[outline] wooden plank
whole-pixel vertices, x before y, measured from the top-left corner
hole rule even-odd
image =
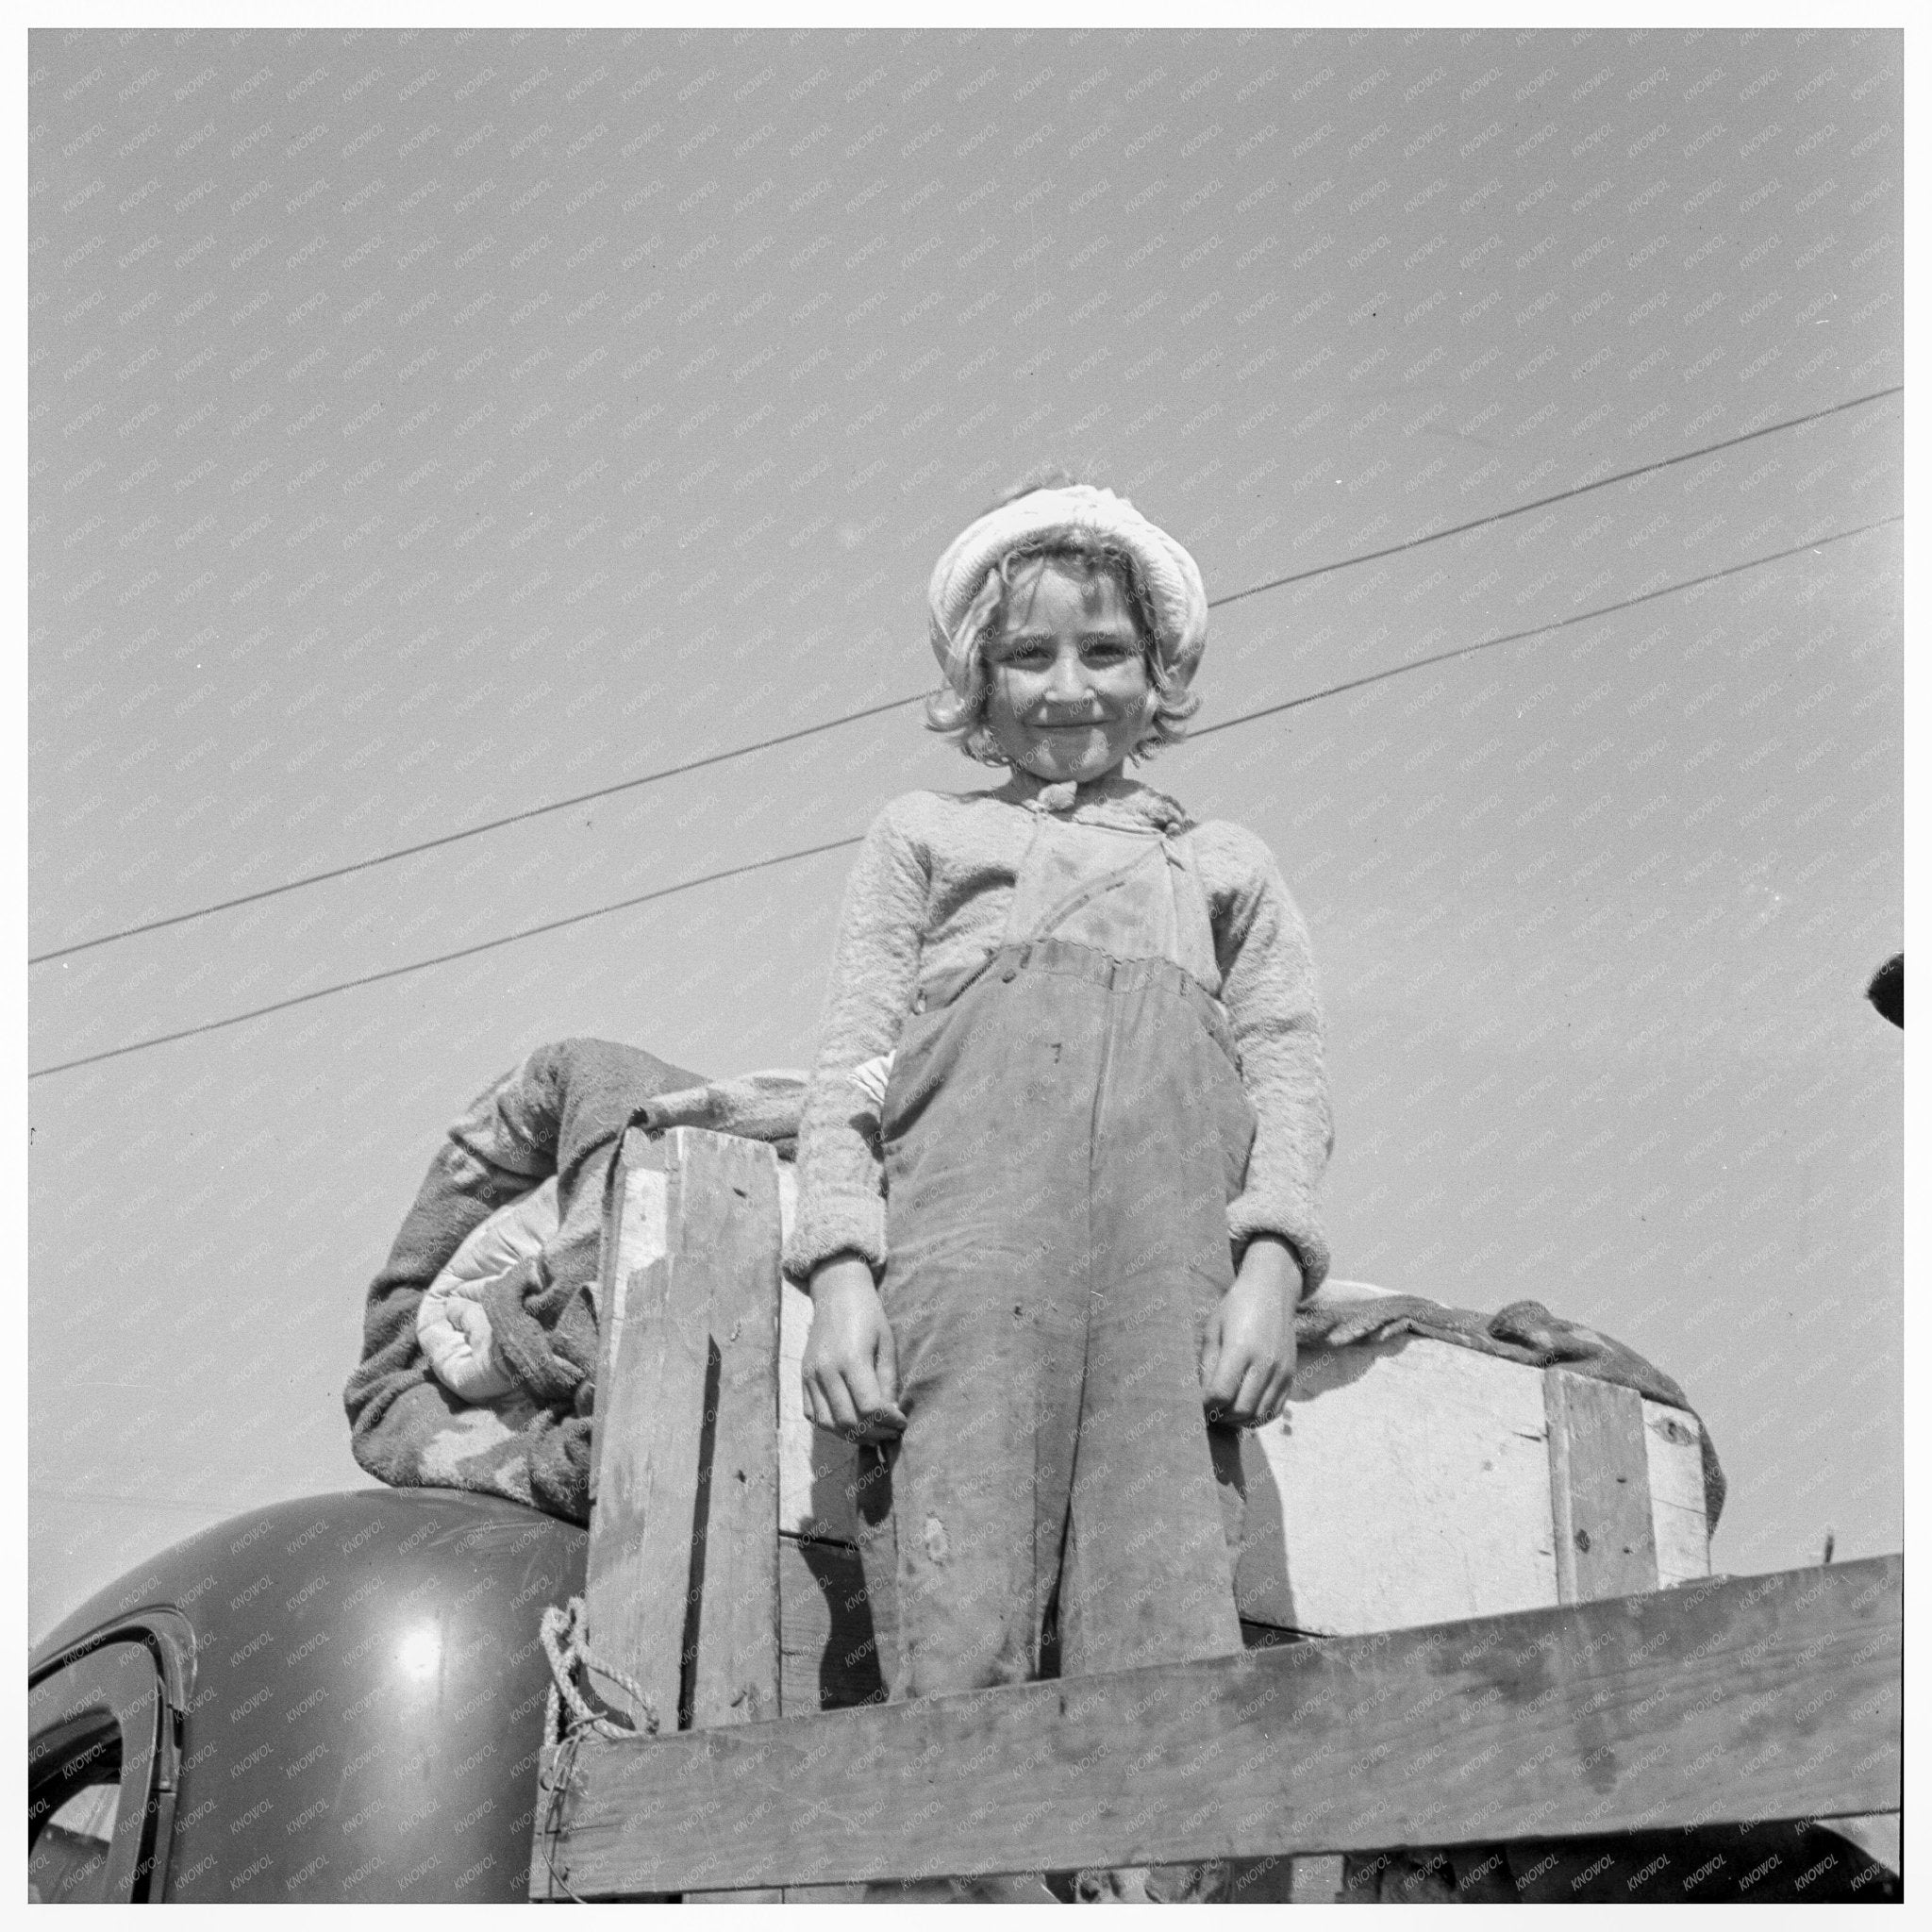
[[[609,1707],[643,1727],[739,1723],[774,1717],[778,1711],[776,1406],[778,1213],[775,1158],[768,1145],[681,1128],[655,1143],[636,1131],[626,1137],[613,1178],[614,1220],[606,1223],[595,1494],[587,1567],[587,1619],[591,1650],[641,1684],[642,1702],[592,1664],[590,1686]],[[563,1896],[550,1863],[533,1858],[533,1890]]]
[[[691,1574],[697,1620],[689,1717],[693,1728],[773,1720],[779,1715],[779,1607],[777,1557],[777,1436],[779,1217],[775,1156],[768,1144],[709,1133],[676,1129],[672,1136],[681,1180],[681,1242],[703,1253],[710,1323],[709,1373]],[[775,1902],[774,1890],[728,1894],[734,1902]],[[708,1903],[712,1893],[689,1892],[686,1903]]]
[[[1250,1620],[1319,1635],[1341,1635],[1541,1607],[1557,1602],[1541,1372],[1520,1363],[1424,1338],[1404,1339],[1305,1354],[1284,1418],[1243,1439],[1247,1524],[1236,1576],[1241,1614]]]
[[[787,1717],[846,1708],[882,1699],[884,1690],[865,1584],[857,1551],[845,1545],[781,1535],[777,1541],[780,1596],[781,1669],[780,1709]]]
[[[699,1726],[769,1720],[778,1716],[777,1462],[776,1458],[778,1224],[775,1157],[766,1143],[680,1128],[683,1240],[705,1249],[715,1392],[708,1412],[708,1502],[692,1570],[699,1604],[691,1722]]]
[[[641,1703],[603,1673],[591,1670],[591,1684],[604,1703],[641,1728],[676,1728],[691,1578],[690,1561],[709,1353],[709,1274],[690,1238],[679,1145],[665,1150],[666,1251],[626,1280],[622,1315],[598,1382],[598,1407],[604,1420],[587,1563],[586,1607],[590,1646],[636,1679],[644,1691]]]
[[[641,1129],[627,1129],[614,1152],[607,1176],[596,1298],[599,1323],[598,1390],[610,1391],[616,1386],[632,1275],[664,1254],[665,1182],[661,1153]],[[596,1506],[602,1474],[609,1400],[600,1400],[593,1411],[590,1491],[593,1525],[600,1518]],[[534,1841],[529,1881],[532,1898],[561,1898],[567,1894],[554,1884],[554,1872],[539,1855],[541,1844]],[[561,1753],[546,1740],[540,1753],[539,1787],[547,1801],[554,1790]],[[633,1703],[612,1685],[607,1687],[624,1703],[612,1706],[635,1717]],[[541,1840],[541,1824],[533,1827],[533,1839]]]
[[[1709,1574],[1709,1532],[1705,1493],[1700,1423],[1690,1412],[1643,1399],[1642,1411],[1658,1588],[1668,1588]]]
[[[632,1275],[663,1255],[665,1247],[666,1180],[661,1151],[641,1128],[627,1130],[615,1155],[606,1204],[597,1293],[600,1358],[598,1387],[607,1388],[625,1323],[628,1285]],[[608,1407],[601,1404],[593,1413],[591,1496],[594,1507]]]
[[[1574,1603],[1657,1589],[1657,1571],[1648,1477],[1649,1466],[1641,1396],[1633,1390],[1552,1367],[1542,1376],[1549,1437],[1549,1468],[1558,1601]]]
[[[713,1447],[722,1423],[735,1457],[732,1503],[758,1510],[768,1501],[774,1528],[776,1469],[770,1446],[775,1391],[775,1311],[768,1286],[776,1276],[776,1181],[770,1148],[732,1138],[677,1128],[656,1146],[637,1130],[626,1136],[616,1183],[624,1207],[615,1231],[606,1230],[608,1307],[602,1307],[595,1504],[587,1567],[587,1618],[591,1647],[640,1681],[658,1724],[675,1726],[681,1701],[702,1449]],[[720,1540],[727,1584],[745,1551],[766,1579],[765,1604],[775,1602],[775,1555],[769,1536],[741,1537],[733,1532]],[[592,1686],[612,1708],[638,1724],[645,1715],[625,1690],[592,1671]],[[775,1637],[768,1637],[769,1663],[758,1672],[761,1717],[775,1714]],[[758,1617],[741,1586],[722,1591],[716,1616]],[[734,1341],[728,1391],[713,1327]],[[735,1649],[728,1626],[710,1649],[714,1671]],[[766,1311],[760,1330],[751,1309],[760,1299]],[[746,1690],[725,1690],[723,1708]]]
[[[584,1742],[554,1854],[579,1895],[608,1898],[721,1883],[771,1885],[1452,1844],[1744,1820],[1831,1816],[1898,1808],[1901,1751],[1902,1559],[1886,1557],[1412,1630],[653,1740]]]

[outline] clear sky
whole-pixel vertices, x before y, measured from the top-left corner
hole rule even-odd
[[[1902,1040],[1860,997],[1902,936],[1901,42],[1896,32],[507,33],[40,31],[29,51],[31,951],[55,950],[929,689],[923,586],[941,544],[1001,488],[1049,459],[1115,486],[1194,550],[1213,597],[1314,572],[1217,611],[1201,679],[1203,727],[1490,639],[1522,638],[1216,732],[1145,770],[1201,814],[1237,817],[1269,840],[1310,923],[1327,1008],[1339,1141],[1327,1191],[1338,1273],[1486,1309],[1526,1296],[1626,1340],[1683,1382],[1732,1477],[1716,1566],[1755,1571],[1900,1545]],[[30,1619],[35,1629],[145,1554],[247,1506],[358,1482],[341,1406],[366,1290],[446,1124],[479,1088],[545,1039],[601,1034],[718,1074],[808,1060],[847,849],[760,870],[254,1020],[37,1078],[30,1087]],[[895,791],[988,782],[918,725],[915,707],[34,968],[30,1066],[48,1069],[859,831]],[[1519,515],[1521,505],[1761,430],[1772,433]],[[1359,564],[1362,554],[1499,515],[1467,533]]]

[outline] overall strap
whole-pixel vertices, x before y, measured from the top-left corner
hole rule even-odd
[[[1220,976],[1208,898],[1188,848],[1177,837],[1156,827],[1091,824],[1039,816],[1018,874],[1004,940],[1008,948],[1055,937],[1083,944],[1118,958],[1167,958],[1183,969],[1211,995],[1219,995]]]
[[[1127,862],[1085,883],[1067,894],[1041,916],[1026,938],[1042,939],[1050,937],[1074,914],[1102,895],[1122,887],[1152,859],[1159,858],[1158,848],[1151,843],[1149,848]]]
[[[1219,997],[1221,974],[1208,894],[1191,853],[1174,839],[1163,834],[1160,844],[1168,861],[1168,877],[1173,893],[1178,958],[1177,962],[1209,993]]]

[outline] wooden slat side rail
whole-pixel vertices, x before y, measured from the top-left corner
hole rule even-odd
[[[1555,1367],[1543,1371],[1557,1598],[1566,1605],[1657,1588],[1657,1554],[1649,1489],[1642,1397],[1634,1390]]]
[[[704,1238],[715,1388],[707,1419],[710,1450],[706,1517],[701,1526],[701,1591],[694,1667],[692,1724],[699,1726],[773,1720],[779,1714],[777,1596],[778,1464],[777,1448],[779,1232],[775,1157],[767,1143],[676,1129],[691,1144],[679,1154],[684,1176],[681,1238],[688,1244]],[[694,1184],[702,1174],[704,1197],[694,1199]]]
[[[712,1362],[697,1549],[691,1565],[697,1625],[691,1677],[691,1725],[702,1728],[774,1720],[780,1715],[778,1524],[778,1293],[780,1241],[776,1158],[769,1144],[678,1129],[685,1241],[706,1241]],[[729,1893],[732,1902],[776,1901],[773,1890]],[[709,1894],[691,1892],[687,1903],[704,1902]]]
[[[592,1437],[591,1515],[584,1593],[590,1645],[635,1678],[644,1693],[641,1703],[605,1673],[591,1668],[587,1687],[605,1707],[639,1728],[675,1729],[683,1677],[682,1654],[690,1579],[690,1551],[708,1361],[708,1309],[673,1300],[686,1270],[674,1271],[669,1227],[679,1223],[683,1178],[673,1149],[654,1147],[640,1129],[625,1133],[614,1158],[606,1208],[599,1295],[600,1356]],[[545,1853],[544,1819],[559,1801],[554,1782],[563,1770],[575,1781],[574,1754],[544,1750],[528,1880],[532,1899],[568,1898],[567,1880]]]
[[[608,1386],[608,1373],[622,1335],[630,1279],[647,1261],[664,1252],[663,1156],[641,1128],[626,1130],[614,1155],[607,1182],[598,1288],[599,1342],[599,1388]],[[600,1406],[593,1413],[591,1492],[593,1509],[601,1462],[606,1408]]]
[[[590,1686],[612,1711],[668,1734],[684,1723],[717,1726],[774,1717],[778,1710],[776,1374],[779,1219],[775,1156],[764,1143],[679,1128],[653,1145],[638,1131],[626,1136],[614,1170],[600,1295],[601,1341],[595,1491],[587,1568],[586,1605],[591,1648],[641,1684],[644,1706],[593,1665]],[[567,1897],[568,1877],[542,1857],[541,1823],[531,1881],[533,1897]]]
[[[603,1419],[585,1593],[590,1645],[639,1681],[646,1708],[613,1681],[592,1671],[591,1684],[604,1703],[641,1728],[675,1729],[683,1677],[682,1656],[690,1591],[690,1550],[697,1489],[709,1351],[708,1276],[686,1196],[704,1180],[685,1168],[690,1138],[680,1131],[665,1154],[667,1250],[629,1277],[599,1377],[597,1401]]]
[[[580,1896],[619,1897],[725,1884],[757,1886],[1362,1850],[1896,1809],[1901,1762],[1902,1558],[1886,1557],[1437,1626],[1294,1645],[1229,1657],[638,1741],[587,1740],[549,1852]]]
[[[1644,1399],[1642,1405],[1653,1534],[1657,1554],[1657,1588],[1668,1588],[1709,1574],[1709,1537],[1700,1422],[1692,1413]]]
[[[777,1219],[775,1160],[769,1146],[735,1138],[680,1128],[665,1137],[662,1225],[650,1211],[655,1189],[630,1189],[617,1243],[619,1272],[641,1248],[655,1255],[612,1300],[608,1352],[599,1378],[600,1463],[586,1578],[591,1645],[642,1683],[660,1727],[675,1726],[689,1661],[694,1669],[691,1691],[718,1722],[776,1715],[776,1457],[775,1443]],[[684,1657],[693,1584],[708,1573],[712,1581],[693,1658]],[[692,1547],[701,1481],[715,1532]],[[600,1694],[635,1722],[642,1717],[621,1689],[597,1685]],[[724,1480],[716,1483],[701,1451],[725,1464]]]

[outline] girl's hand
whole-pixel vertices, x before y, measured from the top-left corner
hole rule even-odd
[[[867,1261],[848,1253],[832,1257],[815,1268],[809,1284],[814,1314],[801,1365],[805,1413],[812,1424],[853,1441],[874,1442],[901,1435],[906,1420],[896,1402],[896,1364],[893,1340]]]
[[[1274,1420],[1285,1406],[1296,1362],[1294,1311],[1301,1295],[1301,1273],[1291,1248],[1276,1237],[1257,1236],[1249,1242],[1234,1283],[1210,1319],[1199,1363],[1204,1405],[1209,1421],[1236,1427],[1252,1427]]]

